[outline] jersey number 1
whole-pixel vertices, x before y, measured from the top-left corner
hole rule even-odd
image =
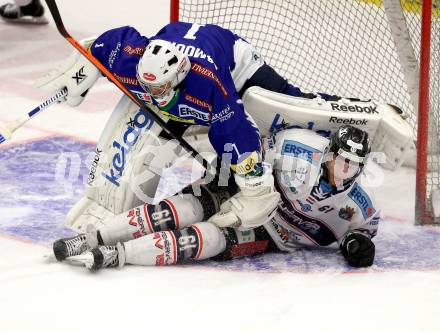
[[[196,38],[195,34],[196,34],[200,27],[204,26],[205,25],[194,24],[193,23],[191,27],[188,31],[184,37],[186,39],[195,40]]]

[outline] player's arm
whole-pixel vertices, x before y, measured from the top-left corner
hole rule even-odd
[[[55,68],[35,82],[36,86],[49,91],[55,91],[64,87],[68,88],[68,94],[66,98],[67,103],[71,106],[77,106],[83,101],[90,89],[101,75],[99,71],[96,67],[77,51],[75,50],[69,57]],[[112,67],[118,62],[122,51],[121,48],[123,43],[127,40],[140,38],[140,34],[134,28],[128,27],[122,27],[106,31],[98,37],[92,37],[82,40],[80,43],[104,65],[108,69],[113,72]]]
[[[234,177],[240,191],[221,206],[221,211],[208,220],[221,227],[238,226],[249,228],[260,226],[269,220],[275,211],[279,198],[279,193],[274,190],[274,182],[271,165],[262,164],[260,138],[259,130],[251,118],[246,113],[237,93],[233,90],[230,96],[224,96],[224,91],[219,90],[214,107],[209,135],[210,140],[217,153],[226,164],[230,163],[231,169],[235,172]]]

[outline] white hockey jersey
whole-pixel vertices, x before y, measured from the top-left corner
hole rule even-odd
[[[371,194],[361,185],[363,174],[341,188],[335,188],[329,185],[325,179],[326,170],[321,167],[329,140],[309,130],[299,129],[290,129],[278,133],[275,137],[268,141],[269,147],[266,159],[273,161],[276,186],[282,197],[276,215],[264,226],[280,250],[287,251],[303,246],[327,246],[333,243],[340,244],[347,232],[354,230],[360,231],[371,238],[375,236],[380,218],[380,212],[375,205]]]

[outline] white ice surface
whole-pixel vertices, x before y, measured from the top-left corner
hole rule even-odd
[[[331,262],[336,268],[313,269],[315,261],[328,256],[310,253],[304,254],[305,260],[312,268],[307,271],[284,268],[279,258],[274,257],[276,269],[265,271],[223,268],[219,265],[186,265],[182,267],[151,268],[128,266],[121,270],[108,270],[93,274],[81,269],[48,261],[44,256],[50,253],[50,246],[43,241],[33,241],[4,231],[0,235],[0,331],[8,331],[211,331],[345,331],[440,331],[440,265],[429,265],[427,261],[421,261],[420,267],[374,268],[355,271],[338,268],[345,263],[339,259]],[[32,87],[32,82],[71,52],[71,46],[57,33],[53,24],[39,27],[11,25],[0,22],[0,123],[12,119],[37,105],[48,94]],[[130,24],[150,36],[168,21],[169,6],[167,0],[79,1],[59,1],[59,7],[68,30],[78,39],[118,26]],[[59,135],[71,137],[81,142],[95,142],[107,118],[120,96],[116,88],[102,80],[93,89],[85,102],[74,110],[63,104],[50,108],[17,133],[12,141],[3,145],[0,150],[22,143]],[[394,173],[384,172],[384,183],[377,189],[377,197],[386,219],[377,237],[392,244],[385,248],[378,247],[378,261],[394,264],[399,260],[412,259],[411,252],[402,256],[387,255],[394,246],[405,248],[410,245],[427,254],[419,259],[429,260],[433,242],[424,241],[423,232],[412,226],[414,218],[414,170],[403,168]],[[32,210],[25,205],[21,210],[5,204],[0,210],[2,228],[25,225],[24,220],[32,218]],[[46,199],[53,199],[37,191],[29,191],[27,197],[44,205]],[[11,188],[0,182],[1,196],[11,195]],[[418,243],[404,243],[415,233]],[[8,166],[0,160],[1,173]],[[58,193],[55,199],[61,200],[66,196]],[[434,228],[430,234],[439,232]]]

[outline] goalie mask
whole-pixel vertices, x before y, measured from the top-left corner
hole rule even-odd
[[[190,62],[188,56],[182,53],[170,42],[158,39],[150,41],[146,48],[144,53],[137,66],[137,78],[142,88],[154,98],[160,106],[165,106],[169,104],[177,94],[177,86],[186,76],[190,69]]]
[[[368,135],[365,131],[349,125],[344,125],[339,128],[330,138],[325,166],[328,174],[328,181],[334,186],[339,187],[353,181],[361,172],[367,160],[368,154],[370,151],[370,144]]]

